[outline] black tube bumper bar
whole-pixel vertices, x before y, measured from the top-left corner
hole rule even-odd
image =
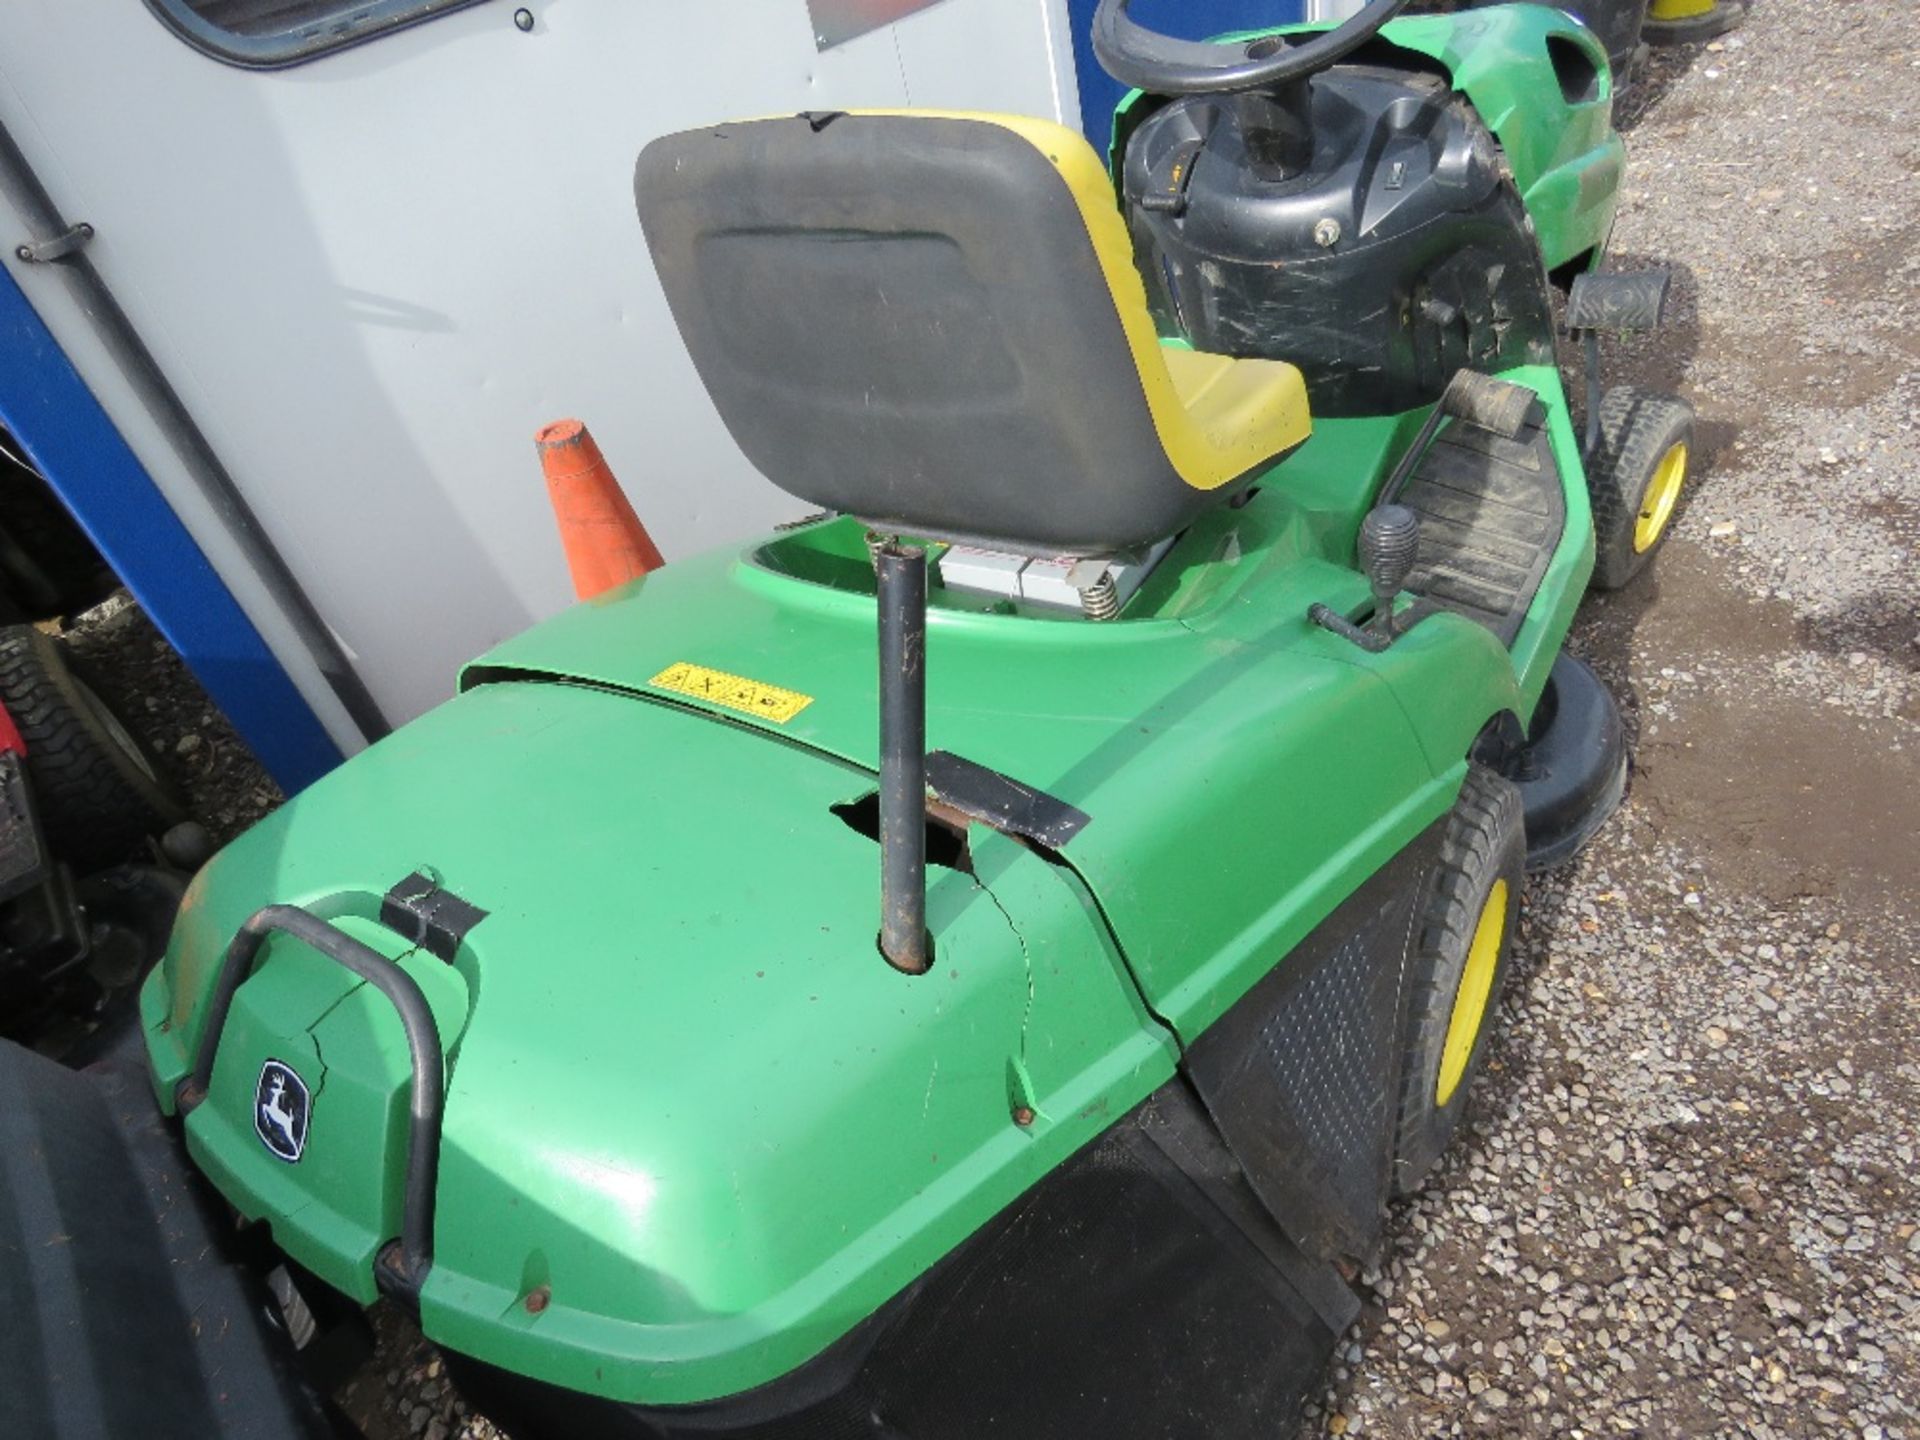
[[[228,947],[216,984],[193,1070],[176,1090],[176,1103],[183,1117],[207,1096],[218,1048],[237,989],[251,974],[263,943],[274,931],[289,935],[381,990],[395,1008],[408,1040],[412,1075],[409,1130],[401,1233],[397,1247],[385,1246],[376,1264],[376,1277],[385,1289],[408,1298],[417,1296],[431,1266],[434,1209],[445,1094],[444,1054],[437,1027],[421,988],[394,961],[298,906],[275,904],[259,910],[243,924]]]

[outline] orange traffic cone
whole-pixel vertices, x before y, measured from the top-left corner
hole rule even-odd
[[[582,421],[566,418],[543,427],[535,437],[552,504],[577,595],[586,600],[661,567],[665,561],[614,478],[600,450]]]

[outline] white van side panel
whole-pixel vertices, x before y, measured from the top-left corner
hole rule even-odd
[[[401,722],[449,694],[459,662],[572,600],[530,436],[541,423],[570,414],[587,421],[667,558],[740,538],[799,510],[753,472],[728,439],[685,356],[655,281],[632,206],[631,166],[645,141],[666,131],[743,115],[912,103],[1073,117],[1076,103],[1063,0],[949,0],[820,52],[804,0],[655,5],[623,0],[546,0],[522,34],[508,5],[477,5],[285,71],[245,71],[205,58],[128,0],[63,0],[0,8],[0,116],[66,218],[96,227],[88,253],[389,718]],[[355,744],[350,725],[166,441],[137,403],[61,277],[14,260],[9,232],[4,262],[336,738]]]

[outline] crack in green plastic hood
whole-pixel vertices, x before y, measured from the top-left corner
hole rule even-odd
[[[1171,1047],[1145,1011],[1072,876],[986,831],[973,847],[993,894],[963,871],[934,871],[929,904],[939,963],[928,977],[900,976],[877,954],[877,849],[829,809],[872,789],[871,775],[682,711],[572,684],[488,684],[430,713],[305,792],[221,854],[193,885],[166,962],[142,999],[161,1093],[169,1097],[198,1040],[201,1004],[221,950],[246,915],[269,900],[304,904],[396,956],[429,993],[450,1059],[433,1267],[420,1299],[427,1334],[476,1357],[581,1390],[658,1403],[703,1400],[763,1383],[824,1348],[1171,1074]],[[208,1094],[185,1126],[194,1157],[243,1212],[270,1218],[279,1245],[334,1285],[370,1300],[372,1254],[397,1229],[407,1072],[402,1031],[380,997],[282,936],[237,996]],[[372,923],[380,893],[418,867],[486,911],[448,967]],[[251,1129],[255,1081],[267,1058],[290,1062],[314,1091],[306,1154],[293,1166],[272,1156]],[[1040,1111],[1031,1127],[1012,1123],[1016,1103]],[[551,1300],[537,1315],[524,1302],[541,1285]]]
[[[1006,836],[971,827],[971,871],[932,871],[933,973],[899,976],[877,955],[878,852],[831,808],[871,792],[877,743],[874,608],[854,531],[837,585],[723,554],[685,561],[544,624],[468,667],[461,695],[343,766],[226,849],[193,884],[166,960],[142,996],[162,1102],[187,1070],[216,962],[235,930],[259,905],[301,903],[387,949],[425,988],[451,1057],[434,1266],[420,1299],[429,1336],[502,1367],[596,1394],[669,1405],[732,1394],[786,1374],[874,1311],[1173,1073],[1174,1056],[1453,801],[1472,739],[1497,710],[1530,711],[1592,560],[1575,443],[1551,368],[1510,375],[1542,390],[1570,496],[1568,533],[1512,653],[1476,624],[1440,614],[1373,656],[1305,620],[1313,600],[1351,611],[1368,593],[1349,562],[1355,525],[1390,456],[1421,417],[1329,423],[1249,505],[1206,515],[1179,542],[1124,620],[1102,625],[934,605],[928,639],[929,743],[1049,791],[1092,817],[1053,863]],[[299,944],[276,938],[238,997],[207,1100],[187,1118],[188,1145],[223,1192],[329,1283],[369,1298],[374,1249],[397,1231],[407,1072],[398,1022]],[[449,965],[405,948],[375,924],[380,894],[423,867],[487,914]],[[318,1067],[307,1155],[288,1167],[251,1130],[254,1087],[265,1058]],[[691,664],[794,693],[778,720],[689,695],[661,676]]]
[[[1245,508],[1210,511],[1185,534],[1123,620],[1105,624],[969,608],[935,594],[927,640],[928,742],[1050,793],[1092,817],[1062,854],[1098,900],[1151,1009],[1189,1043],[1352,889],[1449,807],[1477,732],[1500,709],[1529,714],[1570,618],[1592,547],[1576,447],[1552,367],[1526,367],[1507,374],[1543,394],[1570,497],[1569,524],[1553,574],[1511,654],[1484,629],[1450,614],[1428,619],[1386,653],[1372,656],[1307,621],[1314,601],[1347,611],[1367,600],[1366,582],[1350,565],[1354,528],[1389,459],[1422,417],[1328,421]],[[465,685],[525,674],[563,677],[653,697],[865,767],[877,764],[877,678],[871,574],[862,552],[825,584],[773,569],[765,550],[682,561],[510,641],[468,667]],[[810,702],[781,723],[653,683],[688,663],[801,694]],[[816,526],[821,545],[852,549],[832,528],[859,534],[849,521]]]

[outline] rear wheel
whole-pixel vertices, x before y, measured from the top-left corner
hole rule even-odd
[[[1613,590],[1623,587],[1648,565],[1667,534],[1688,473],[1694,418],[1691,406],[1679,398],[1630,386],[1619,386],[1607,391],[1600,404],[1598,444],[1586,467],[1595,530],[1596,558],[1592,582],[1596,589]]]
[[[1411,963],[1413,985],[1397,1127],[1393,1185],[1399,1196],[1414,1193],[1443,1152],[1464,1111],[1472,1081],[1484,1064],[1486,1041],[1504,977],[1524,879],[1525,842],[1522,800],[1514,785],[1494,772],[1472,765],[1446,826],[1438,862],[1423,885],[1414,924]]]
[[[159,834],[184,816],[178,796],[114,713],[90,686],[69,668],[57,642],[29,625],[0,628],[0,697],[27,745],[26,767],[38,812],[54,856],[84,870],[126,859],[146,836]]]

